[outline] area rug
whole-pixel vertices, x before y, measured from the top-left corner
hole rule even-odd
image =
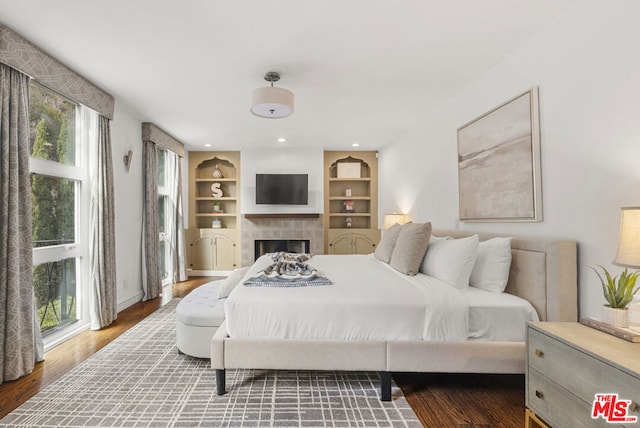
[[[392,390],[393,401],[380,402],[377,373],[247,370],[227,370],[227,394],[220,397],[215,394],[215,373],[209,366],[209,361],[179,354],[175,344],[175,311],[177,299],[155,312],[100,351],[46,388],[0,421],[1,427],[285,427],[420,427],[420,422],[395,383]]]

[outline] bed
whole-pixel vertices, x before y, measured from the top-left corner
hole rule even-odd
[[[575,241],[527,237],[512,237],[510,272],[505,292],[499,299],[500,309],[480,291],[472,289],[460,291],[466,293],[465,301],[473,304],[448,306],[425,317],[425,304],[435,298],[434,308],[441,307],[447,300],[462,301],[447,298],[447,287],[420,274],[407,281],[398,278],[398,273],[388,266],[366,268],[376,262],[372,256],[344,256],[358,274],[354,277],[347,268],[334,269],[331,261],[342,256],[316,256],[309,261],[335,283],[330,286],[307,287],[301,290],[238,286],[227,301],[227,318],[211,341],[211,364],[216,373],[218,395],[225,394],[225,370],[241,368],[301,370],[379,371],[382,400],[391,400],[391,372],[488,373],[525,373],[525,344],[523,335],[512,329],[496,329],[505,311],[521,317],[521,331],[528,320],[557,321],[577,321],[577,247]],[[432,235],[465,238],[475,233],[450,230],[434,230]],[[258,260],[244,278],[253,276],[267,261]],[[289,315],[296,323],[273,319],[273,314]],[[306,307],[301,305],[301,295],[313,295]],[[477,234],[481,241],[500,236],[492,234]],[[369,271],[382,281],[372,282],[366,276]],[[427,288],[436,291],[425,298]],[[357,285],[351,288],[345,287],[349,281]],[[459,330],[462,321],[466,330]],[[519,324],[510,322],[507,327]]]

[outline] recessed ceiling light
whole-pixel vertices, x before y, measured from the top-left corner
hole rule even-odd
[[[206,147],[212,147],[212,144],[207,143],[203,145]]]
[[[359,143],[355,142],[356,143],[352,143],[352,147],[359,147],[360,145]]]
[[[287,141],[286,138],[282,137],[281,137],[276,140],[280,143],[283,143]]]

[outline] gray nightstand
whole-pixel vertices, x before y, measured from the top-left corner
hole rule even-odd
[[[620,426],[640,427],[640,343],[632,343],[577,323],[561,322],[538,322],[528,324],[527,337],[526,405],[535,415],[527,413],[525,417],[527,426],[531,426],[531,418],[539,425],[538,417],[554,428],[573,427]],[[621,422],[617,425],[611,425],[602,418],[592,419],[591,415],[595,395],[601,393],[617,393],[620,400],[632,400],[628,407],[628,415],[638,417],[638,423]]]

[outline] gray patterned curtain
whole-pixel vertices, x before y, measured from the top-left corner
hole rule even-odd
[[[33,287],[31,187],[29,169],[29,77],[3,64],[0,64],[0,378],[4,381],[13,380],[33,371],[36,359],[40,358],[36,353],[42,345],[36,341],[41,337],[36,333],[37,321],[34,310],[35,304]]]
[[[152,142],[147,140],[143,140],[143,169],[144,191],[143,235],[142,239],[143,279],[142,277],[144,295],[142,300],[144,301],[156,298],[161,294],[162,286],[162,279],[160,262],[159,257],[159,236],[158,213],[158,169],[156,153],[156,145]]]
[[[117,317],[117,293],[115,255],[114,196],[113,183],[113,173],[110,128],[110,120],[99,114],[98,119],[98,143],[95,152],[94,170],[92,174],[92,185],[90,215],[89,260],[91,268],[91,285],[93,297],[91,307],[91,328],[95,330],[103,328],[111,324]]]

